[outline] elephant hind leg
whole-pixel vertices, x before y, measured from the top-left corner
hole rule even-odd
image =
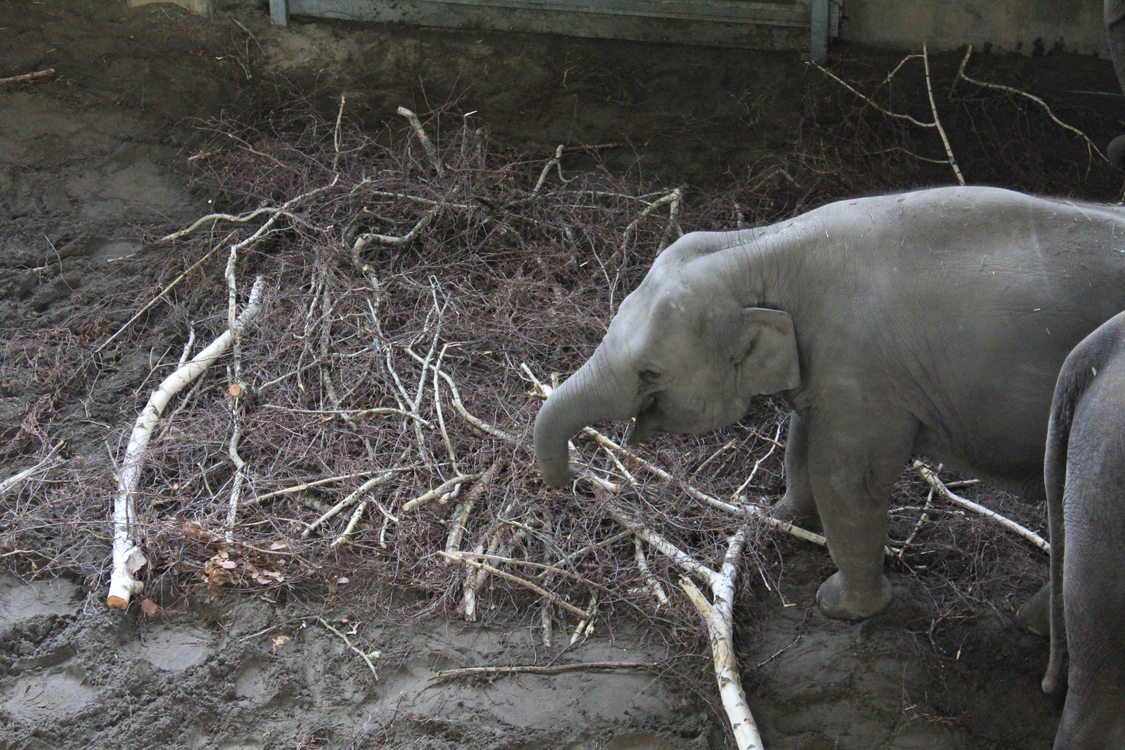
[[[769,509],[769,515],[776,519],[801,525],[807,528],[815,528],[819,526],[819,522],[816,505],[809,477],[808,462],[808,431],[799,412],[793,412],[790,417],[785,449],[784,460],[786,483],[786,490],[783,498]]]
[[[1120,86],[1125,92],[1125,19],[1118,19],[1108,27],[1108,38],[1111,57]],[[1106,154],[1109,161],[1120,169],[1125,169],[1125,135],[1119,135],[1110,142],[1106,149]]]
[[[1052,602],[1050,581],[1042,585],[1040,589],[1019,607],[1016,614],[1016,619],[1020,626],[1032,634],[1044,637],[1049,637],[1051,628],[1051,612]]]

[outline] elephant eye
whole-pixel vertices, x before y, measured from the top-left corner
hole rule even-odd
[[[649,383],[654,383],[658,381],[660,377],[660,373],[650,369],[645,369],[640,371],[639,375],[642,381]]]

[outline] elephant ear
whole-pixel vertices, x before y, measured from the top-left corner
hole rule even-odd
[[[798,387],[801,381],[796,338],[791,316],[784,311],[746,306],[741,312],[739,330],[735,338],[736,346],[732,361],[739,369],[739,384],[740,394],[745,397],[780,392]]]

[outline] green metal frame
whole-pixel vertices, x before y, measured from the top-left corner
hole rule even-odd
[[[604,0],[600,2],[577,0],[270,0],[270,13],[276,23],[286,25],[291,15],[361,21],[395,22],[413,25],[565,34],[571,36],[770,49],[796,49],[809,52],[814,59],[825,59],[833,0]]]

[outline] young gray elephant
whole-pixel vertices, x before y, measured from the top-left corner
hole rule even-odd
[[[882,611],[892,599],[882,564],[891,489],[911,454],[923,454],[1033,500],[1043,500],[1042,463],[1053,384],[1063,360],[1076,343],[1125,305],[1125,209],[1037,198],[995,188],[953,187],[838,202],[775,225],[740,232],[688,234],[663,251],[637,289],[624,300],[595,353],[544,403],[533,428],[536,454],[545,482],[557,486],[569,481],[567,439],[592,421],[636,418],[635,440],[659,431],[702,432],[739,420],[756,394],[779,393],[793,409],[785,458],[788,487],[775,513],[788,519],[819,514],[838,571],[822,584],[816,598],[823,612],[832,618],[861,619]]]
[[[1051,655],[1043,685],[1044,692],[1053,693],[1059,686],[1064,643],[1069,653],[1068,692],[1054,747],[1059,750],[1087,750],[1125,746],[1125,312],[1120,313],[1084,339],[1066,359],[1056,385],[1048,432],[1045,471],[1052,551],[1051,570]]]

